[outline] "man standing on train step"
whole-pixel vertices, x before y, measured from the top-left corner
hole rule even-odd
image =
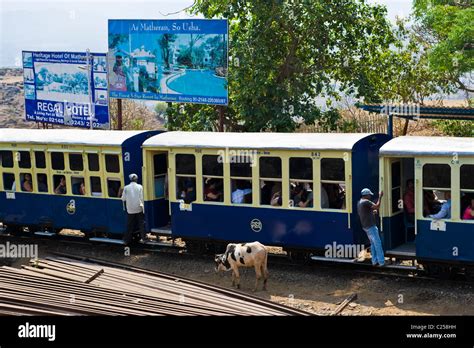
[[[127,246],[132,240],[133,234],[138,227],[139,233],[140,231],[141,242],[145,242],[144,219],[144,198],[142,185],[138,184],[138,176],[135,174],[130,174],[130,184],[125,186],[121,197],[124,204],[124,208],[127,212],[128,217],[127,224],[127,229],[123,240]]]
[[[370,189],[364,188],[361,192],[361,198],[357,205],[357,209],[363,229],[367,233],[371,246],[372,265],[377,266],[384,266],[385,263],[384,254],[378,228],[377,228],[375,215],[378,211],[380,207],[383,194],[382,190],[379,194],[377,203],[373,203],[371,200],[373,194]]]

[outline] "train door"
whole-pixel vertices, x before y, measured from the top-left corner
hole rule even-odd
[[[382,218],[384,245],[387,254],[392,254],[396,256],[413,256],[415,252],[416,226],[415,221],[415,185],[414,158],[387,158],[383,161],[384,165],[383,171],[385,179],[384,187],[385,193],[384,207],[381,212]]]
[[[153,228],[161,228],[169,225],[170,220],[169,207],[168,180],[168,152],[164,151],[153,153],[153,180],[152,184],[153,188],[152,198],[153,204],[152,212],[148,212],[153,215]]]

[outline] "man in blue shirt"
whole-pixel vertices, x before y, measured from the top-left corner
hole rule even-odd
[[[438,219],[450,219],[451,217],[451,192],[449,191],[445,193],[446,202],[443,203],[440,210],[437,214],[433,214],[428,216],[429,218]]]

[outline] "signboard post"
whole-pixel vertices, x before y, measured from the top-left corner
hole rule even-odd
[[[124,98],[184,103],[194,103],[220,105],[228,105],[227,75],[228,63],[228,24],[226,20],[191,19],[193,20],[108,20],[108,78],[110,98]]]
[[[23,60],[25,107],[26,120],[31,121],[72,126],[87,128],[110,129],[109,119],[106,64],[106,55],[98,53],[56,52],[43,52],[23,51]]]

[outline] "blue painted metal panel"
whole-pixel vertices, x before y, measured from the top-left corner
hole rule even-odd
[[[66,228],[77,229],[87,232],[99,228],[107,231],[111,233],[123,234],[126,228],[126,215],[122,208],[122,202],[117,200],[59,195],[45,195],[16,192],[15,199],[6,199],[5,193],[0,193],[0,220],[7,224],[36,225],[40,225],[46,223],[50,224],[55,228]],[[68,213],[67,207],[72,199],[75,203],[75,210],[73,214]]]
[[[446,222],[446,231],[432,231],[430,228],[430,221],[422,220],[417,222],[416,252],[417,258],[450,261],[467,261],[474,262],[474,225],[464,223]],[[453,248],[457,248],[458,255],[453,255]]]
[[[142,181],[142,172],[143,160],[142,149],[141,147],[144,141],[151,137],[155,135],[164,132],[162,131],[148,131],[135,136],[131,137],[124,142],[122,146],[122,155],[124,174],[126,184],[130,183],[129,182],[128,176],[133,173],[137,174],[139,178],[138,182],[141,183]]]
[[[382,234],[383,234],[382,242],[385,249],[392,249],[400,245],[405,243],[405,234],[403,218],[402,213],[397,215],[383,218],[383,230]]]
[[[359,244],[369,244],[367,236],[361,225],[357,212],[357,204],[360,198],[360,193],[363,188],[370,188],[374,193],[378,192],[379,186],[379,148],[392,138],[385,134],[375,134],[358,141],[353,148],[352,155],[352,189],[353,195],[351,223],[354,233],[355,242]]]
[[[163,199],[158,199],[151,201],[145,201],[145,217],[146,229],[148,232],[152,230],[150,229],[166,226],[168,225],[170,220],[169,211],[169,201],[162,198]]]
[[[348,228],[348,220],[347,213],[304,211],[267,208],[238,207],[200,204],[192,204],[192,211],[180,211],[178,203],[171,203],[173,233],[174,237],[182,237],[212,239],[227,241],[249,242],[257,240],[264,244],[303,248],[323,248],[328,244],[335,242],[341,244],[353,244],[353,231]],[[261,231],[257,232],[252,230],[251,223],[255,218],[261,222]]]

